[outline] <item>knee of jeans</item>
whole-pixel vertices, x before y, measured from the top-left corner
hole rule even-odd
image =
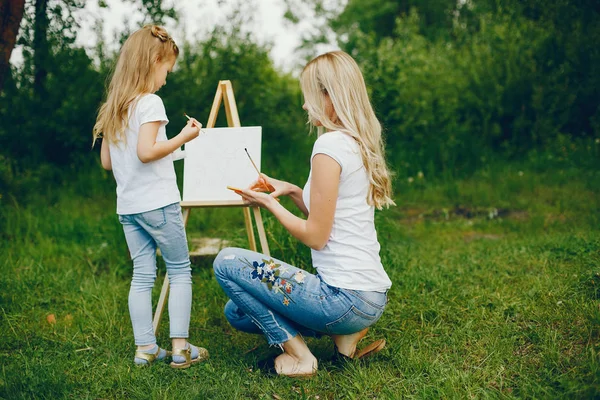
[[[224,314],[226,318],[230,323],[230,324],[234,325],[237,320],[241,317],[239,308],[232,300],[228,300],[224,307]]]
[[[221,250],[217,255],[213,263],[213,268],[215,275],[221,277],[225,276],[226,268],[226,263],[223,261],[226,261],[226,257],[230,256],[235,254],[235,248],[228,247]]]
[[[134,270],[132,281],[132,286],[137,287],[144,287],[149,288],[153,287],[156,278],[156,274],[155,270],[152,272],[148,271]]]
[[[189,266],[186,268],[180,268],[173,270],[167,270],[169,279],[171,285],[182,284],[191,284],[192,280],[191,267]]]

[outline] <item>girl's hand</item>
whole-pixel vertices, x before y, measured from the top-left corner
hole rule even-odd
[[[248,188],[244,189],[237,190],[234,192],[241,196],[246,204],[255,205],[264,208],[268,208],[272,204],[276,202],[275,198],[268,194]]]
[[[180,134],[184,140],[184,144],[194,139],[199,136],[200,130],[203,125],[194,118],[190,118],[185,126],[181,131]]]
[[[289,194],[293,186],[287,182],[278,180],[267,176],[266,174],[261,173],[261,175],[257,181],[250,185],[249,189],[254,191],[265,192],[271,192],[269,195],[276,198],[280,196],[284,196]]]

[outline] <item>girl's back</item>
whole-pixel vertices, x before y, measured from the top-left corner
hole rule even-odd
[[[124,140],[116,143],[110,143],[110,153],[114,175],[117,183],[117,214],[135,214],[159,208],[180,201],[180,194],[176,181],[176,177],[172,157],[168,156],[148,163],[141,162],[137,153],[138,136],[141,125],[148,122],[161,121],[156,141],[167,141],[165,127],[168,121],[163,103],[159,96],[152,94],[147,94],[139,97],[133,104],[129,113],[129,120],[125,131]]]

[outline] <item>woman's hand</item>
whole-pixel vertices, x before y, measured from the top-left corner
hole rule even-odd
[[[290,183],[272,178],[261,172],[259,179],[249,186],[249,189],[260,192],[271,192],[270,195],[278,200],[280,196],[289,196],[297,207],[301,210],[304,215],[308,216],[308,211],[302,197],[302,189],[295,185]]]
[[[250,185],[249,189],[260,192],[271,192],[270,195],[276,198],[280,196],[285,196],[290,193],[294,186],[287,182],[275,179],[270,177],[263,173],[261,175],[257,181]]]
[[[264,193],[260,191],[253,190],[252,188],[243,189],[235,190],[235,194],[236,193],[241,196],[246,204],[253,205],[268,209],[270,205],[278,201],[271,195]],[[264,185],[262,189],[264,190]]]

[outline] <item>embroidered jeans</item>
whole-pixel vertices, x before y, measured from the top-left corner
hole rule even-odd
[[[386,293],[353,290],[337,288],[327,284],[317,275],[312,274],[283,262],[249,250],[234,248],[225,248],[219,253],[214,262],[215,277],[230,299],[225,306],[225,316],[234,328],[249,333],[264,333],[269,343],[280,345],[299,334],[316,337],[322,334],[348,334],[357,332],[375,323],[381,316],[387,302]]]
[[[170,286],[170,291],[168,304],[170,328],[170,338],[187,338],[188,334],[191,310],[192,292],[191,271],[188,248],[181,210],[179,202],[154,210],[137,214],[119,215],[119,219],[123,227],[130,254],[133,261],[133,273],[128,302],[136,346],[156,343],[155,335],[152,324],[152,310],[151,295],[156,277],[156,248],[159,247],[167,269]]]

